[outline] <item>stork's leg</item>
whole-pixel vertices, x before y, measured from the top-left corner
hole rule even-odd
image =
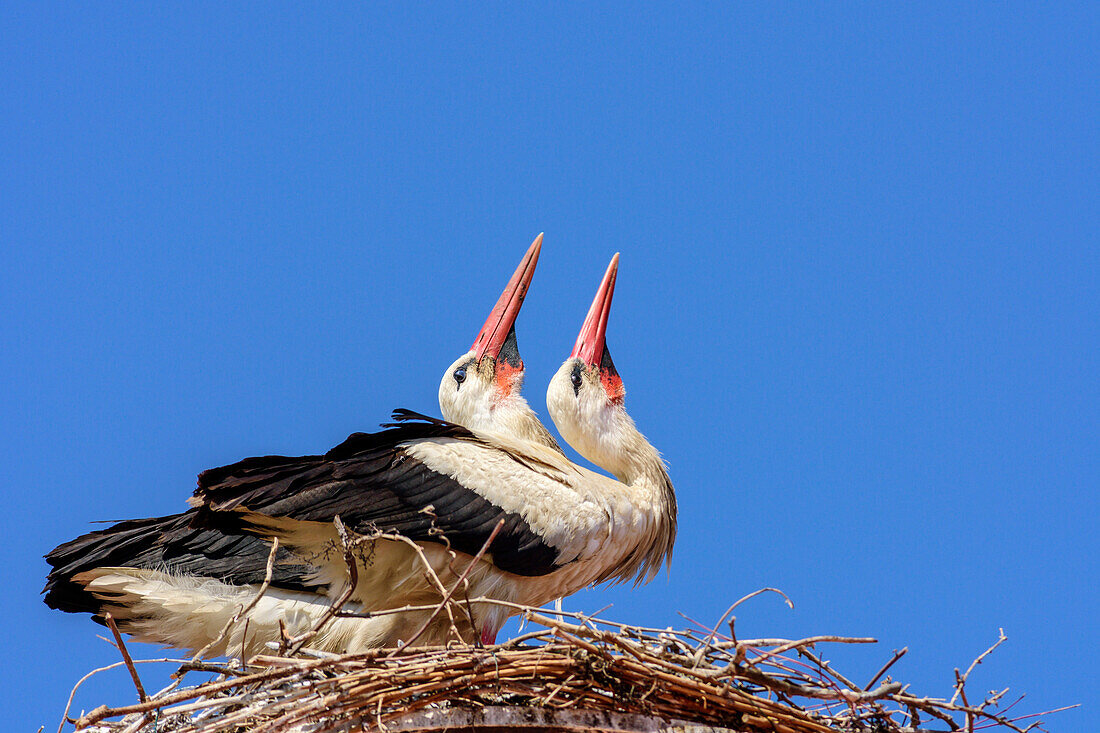
[[[494,645],[496,637],[497,631],[492,629],[489,627],[483,627],[480,636],[480,641],[483,646],[487,646]]]

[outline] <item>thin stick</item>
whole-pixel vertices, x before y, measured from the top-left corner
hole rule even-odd
[[[774,656],[793,649],[822,642],[846,643],[851,644],[862,644],[877,643],[877,639],[869,637],[846,637],[830,635],[820,635],[798,640],[785,642],[773,649],[761,652],[761,660]],[[741,642],[742,645],[748,645],[747,642]]]
[[[957,683],[955,687],[955,692],[949,702],[950,704],[954,704],[961,694],[966,681],[969,675],[982,660],[1004,642],[1007,638],[1003,631],[1003,628],[999,628],[999,639],[990,647],[973,661],[964,674],[957,678]]]
[[[225,638],[231,629],[240,619],[252,611],[269,588],[273,575],[273,568],[277,551],[279,547],[279,540],[277,536],[272,540],[272,544],[268,557],[265,570],[265,577],[258,591],[249,603],[237,611],[223,627],[218,636],[213,639],[192,656],[191,662],[195,662],[205,657],[208,652]],[[177,678],[182,676],[178,670],[173,676]]]
[[[305,642],[313,638],[339,612],[341,608],[352,596],[358,584],[358,573],[357,564],[349,542],[347,532],[339,516],[337,514],[333,520],[344,553],[344,557],[348,573],[348,584],[341,596],[328,608],[313,628],[299,636],[294,637],[288,654],[292,656],[298,652]]]
[[[106,666],[94,669],[80,678],[71,690],[62,718],[56,733],[61,733],[65,724],[69,719],[69,713],[76,693],[83,683],[92,677],[99,673],[124,666],[124,662],[117,662]],[[136,663],[179,663],[187,661],[173,658],[158,658],[160,659],[136,660]]]
[[[405,543],[415,551],[426,571],[426,575],[434,584],[441,597],[445,597],[447,593],[446,588],[436,571],[427,558],[423,548],[411,539],[398,533],[382,533],[377,535],[377,539],[388,539]],[[453,614],[448,606],[447,610],[452,629],[460,639],[461,637],[456,627]],[[469,609],[469,600],[467,595],[467,614],[471,627],[475,626],[472,613]],[[455,552],[449,550],[449,543],[448,550],[453,556]],[[376,539],[373,534],[368,539]]]
[[[797,653],[809,659],[820,668],[848,687],[850,689],[859,692],[865,691],[869,688],[861,688],[857,686],[845,676],[830,666],[827,661],[814,654],[806,648],[798,648]]]
[[[483,545],[477,553],[441,602],[411,638],[395,649],[391,656],[413,644],[423,633],[445,605],[449,602],[452,596],[486,552],[505,524],[505,519],[501,517]]]
[[[118,648],[121,654],[135,686],[140,703],[147,701],[147,695],[139,677],[133,662],[115,622],[109,611],[105,616],[105,621],[114,636]]]
[[[766,592],[773,592],[782,596],[785,600],[789,608],[793,609],[794,605],[790,598],[782,591],[776,588],[770,587],[765,587],[744,596],[732,604],[720,618],[715,625],[711,635],[707,637],[705,644],[709,644],[713,640],[716,630],[737,607],[742,603],[756,596]]]
[[[908,652],[908,647],[905,647],[900,650],[895,650],[892,657],[871,679],[862,689],[866,690],[872,687],[890,668],[895,663]]]

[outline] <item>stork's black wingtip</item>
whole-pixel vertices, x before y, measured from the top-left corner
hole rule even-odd
[[[435,425],[444,425],[448,424],[446,421],[433,417],[405,408],[396,408],[391,414],[392,423],[383,423],[380,427],[387,428],[399,427],[403,423],[410,421],[420,421]]]

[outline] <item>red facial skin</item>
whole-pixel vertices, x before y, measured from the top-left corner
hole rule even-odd
[[[608,401],[613,404],[621,405],[625,397],[625,389],[622,381],[617,372],[601,370],[600,375],[601,382],[608,397]]]
[[[497,389],[498,400],[503,399],[510,395],[518,377],[523,373],[524,369],[522,362],[518,367],[503,361],[496,364],[495,373],[495,378]]]

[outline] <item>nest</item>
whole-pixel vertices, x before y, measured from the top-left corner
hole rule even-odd
[[[956,683],[952,699],[917,697],[887,673],[906,651],[895,652],[866,684],[858,684],[835,669],[816,651],[820,644],[873,643],[875,639],[819,636],[799,640],[735,638],[733,609],[765,588],[735,603],[719,623],[724,633],[701,626],[679,630],[646,628],[578,614],[550,615],[535,607],[520,610],[529,631],[503,644],[484,646],[456,642],[443,647],[404,647],[337,656],[309,649],[306,638],[288,638],[271,654],[216,665],[193,660],[149,660],[182,662],[172,685],[148,697],[123,642],[110,621],[124,661],[138,687],[139,704],[98,708],[71,722],[79,731],[145,733],[309,732],[381,730],[503,729],[524,726],[547,730],[667,730],[671,726],[706,726],[721,730],[789,733],[949,731],[999,727],[1019,733],[1040,728],[1035,715],[1010,718],[1004,690],[975,703],[967,699],[966,680],[972,670],[1005,639],[1004,634],[963,673],[955,670]],[[183,687],[187,673],[213,673],[215,677],[200,684]]]

